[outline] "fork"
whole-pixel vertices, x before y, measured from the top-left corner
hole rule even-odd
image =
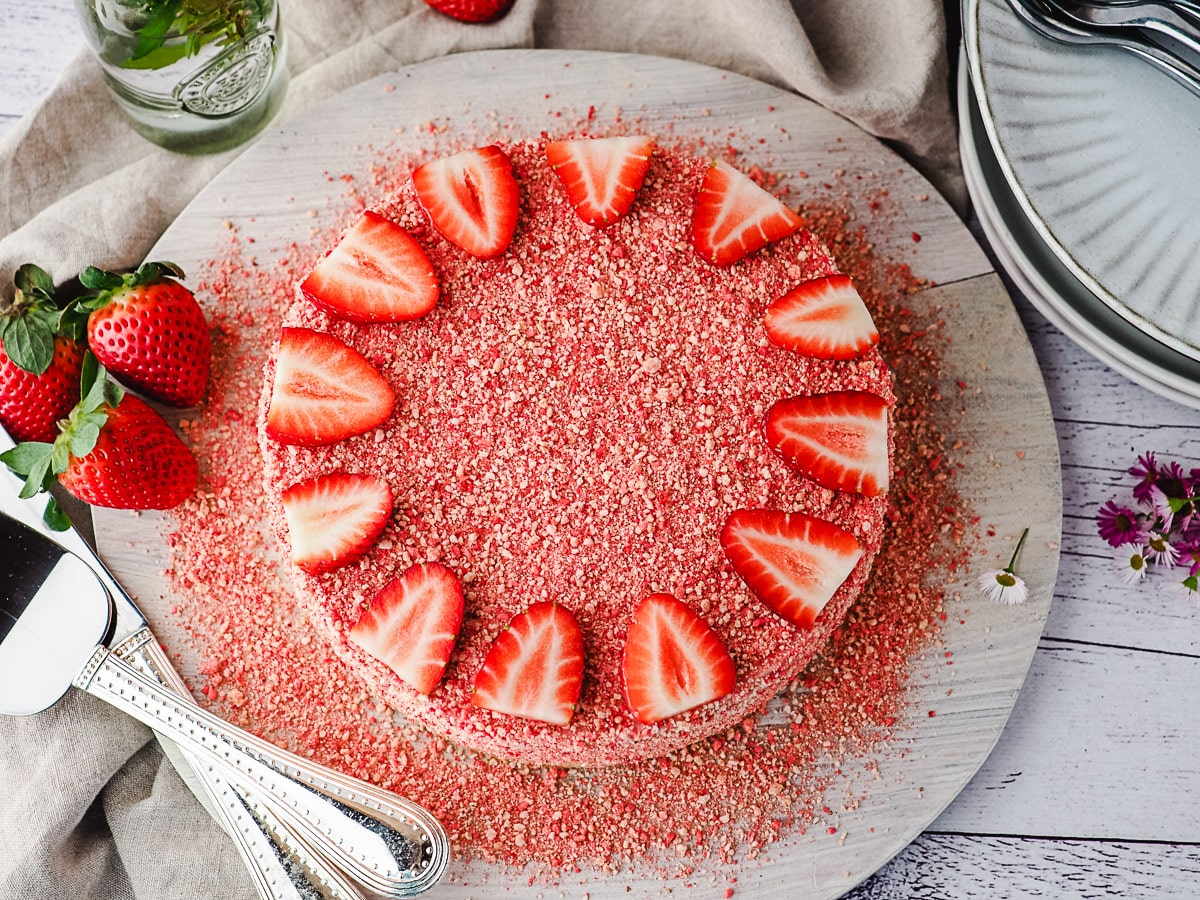
[[[1200,56],[1200,9],[1149,0],[1121,0],[1115,3],[1104,0],[1045,0],[1050,5],[1056,7],[1082,27],[1103,31],[1110,29],[1134,28],[1150,33],[1146,36],[1156,43],[1161,37],[1170,41],[1169,50],[1175,45],[1181,45],[1181,52],[1189,55],[1189,62]]]
[[[1129,25],[1110,25],[1101,30],[1069,16],[1050,0],[1007,0],[1009,6],[1026,25],[1047,38],[1063,44],[1081,46],[1110,46],[1121,49],[1150,64],[1200,98],[1200,69],[1181,55],[1153,41],[1139,28]]]

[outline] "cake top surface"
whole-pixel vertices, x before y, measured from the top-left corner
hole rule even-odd
[[[727,726],[760,707],[821,648],[864,583],[882,537],[886,499],[828,489],[799,473],[763,440],[763,416],[781,398],[853,390],[892,399],[887,370],[875,349],[845,361],[812,359],[783,349],[766,339],[762,322],[767,307],[798,284],[837,271],[831,254],[804,228],[728,267],[714,266],[696,254],[689,233],[693,200],[712,161],[659,145],[631,212],[604,229],[583,223],[545,159],[544,140],[506,146],[520,190],[520,223],[506,253],[480,260],[448,241],[433,227],[409,185],[374,209],[403,228],[425,249],[442,286],[436,307],[419,319],[392,324],[350,323],[298,295],[284,324],[331,333],[360,351],[395,389],[395,410],[379,428],[330,446],[297,447],[262,438],[270,499],[297,482],[334,470],[375,474],[389,484],[397,506],[379,541],[360,562],[325,574],[296,574],[298,593],[340,639],[340,646],[391,704],[435,730],[484,751],[531,761],[598,764],[670,750]],[[733,570],[718,540],[723,524],[736,509],[801,511],[854,534],[866,553],[811,630],[797,628],[765,607]],[[636,721],[623,698],[620,658],[630,620],[640,602],[650,593],[671,593],[707,621],[727,647],[737,669],[737,684],[727,697],[651,726]],[[574,612],[582,630],[587,662],[582,694],[569,726],[558,726],[477,709],[470,700],[474,679],[491,645],[517,612],[550,601]],[[417,562],[440,561],[460,577],[465,593],[465,617],[443,681],[425,697],[344,637],[383,584]],[[275,370],[268,363],[264,407]]]

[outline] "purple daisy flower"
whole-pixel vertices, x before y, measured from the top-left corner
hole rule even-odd
[[[1140,502],[1145,500],[1150,487],[1157,482],[1159,475],[1159,469],[1154,452],[1147,452],[1138,457],[1136,464],[1129,469],[1129,474],[1138,480],[1133,489],[1133,496]]]
[[[1117,547],[1128,544],[1145,542],[1146,534],[1139,513],[1127,507],[1116,504],[1113,500],[1109,500],[1099,511],[1097,518],[1099,534],[1112,546]]]
[[[1165,534],[1173,530],[1174,526],[1175,513],[1171,504],[1171,497],[1162,489],[1163,481],[1147,487],[1145,499],[1141,503],[1148,512],[1152,530],[1160,532]]]
[[[1178,462],[1172,461],[1164,466],[1160,466],[1156,482],[1156,486],[1168,497],[1179,499],[1183,499],[1189,496],[1188,479],[1184,470]]]

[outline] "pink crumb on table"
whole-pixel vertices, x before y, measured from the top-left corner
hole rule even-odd
[[[888,530],[870,580],[823,652],[769,704],[771,725],[750,718],[681,750],[625,765],[583,770],[507,763],[466,749],[398,718],[296,603],[260,512],[264,502],[255,419],[263,369],[296,280],[328,245],[327,234],[285,250],[282,262],[258,266],[245,253],[249,237],[234,227],[226,249],[203,276],[198,290],[214,326],[215,377],[210,395],[185,432],[204,465],[203,490],[172,518],[170,583],[178,593],[178,620],[195,654],[205,661],[198,686],[230,720],[325,763],[413,798],[441,817],[460,857],[528,869],[533,877],[558,880],[595,871],[646,870],[677,878],[755,859],[781,838],[801,836],[824,816],[831,786],[844,784],[845,767],[882,751],[907,709],[905,694],[913,654],[937,644],[944,592],[924,576],[931,570],[954,570],[964,564],[971,519],[950,478],[938,480],[929,459],[954,456],[944,429],[955,413],[935,389],[940,367],[936,315],[911,310],[906,297],[921,285],[905,264],[882,258],[871,247],[869,221],[861,224],[835,194],[809,201],[803,211],[809,227],[855,281],[882,331],[881,350],[895,381],[895,476],[884,516]],[[358,188],[377,192],[371,204],[399,189],[414,159],[384,157]],[[442,352],[447,365],[470,365],[470,350],[451,341]],[[890,204],[883,194],[869,216],[885,217]],[[477,488],[478,479],[464,474],[456,489]]]

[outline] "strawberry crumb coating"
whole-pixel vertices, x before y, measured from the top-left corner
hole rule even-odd
[[[487,754],[534,763],[595,767],[666,753],[740,723],[780,691],[827,642],[864,586],[883,537],[887,499],[830,491],[794,471],[763,439],[763,417],[777,399],[838,390],[867,391],[893,402],[889,373],[876,349],[850,361],[812,360],[770,344],[761,325],[767,307],[801,281],[838,271],[831,254],[805,229],[723,269],[701,260],[689,240],[691,206],[709,161],[659,146],[632,212],[605,230],[583,224],[545,160],[543,143],[531,140],[507,147],[521,190],[521,215],[513,243],[502,256],[484,261],[466,254],[431,227],[408,184],[374,209],[407,229],[425,249],[442,284],[438,305],[423,319],[388,326],[338,320],[299,295],[284,318],[285,324],[329,332],[357,348],[378,368],[397,393],[395,412],[380,428],[328,447],[284,446],[260,433],[268,500],[278,534],[287,543],[278,497],[290,484],[334,470],[377,474],[388,482],[398,505],[380,541],[359,563],[323,575],[292,572],[299,597],[330,631],[334,647],[394,708],[447,738]],[[717,537],[734,510],[759,507],[798,511],[827,520],[857,536],[865,555],[809,630],[797,629],[762,605],[731,569]],[[655,592],[671,593],[703,617],[722,639],[736,665],[735,689],[719,700],[655,724],[639,723],[623,701],[620,670],[626,630],[641,600]],[[472,683],[493,640],[516,613],[547,600],[573,611],[585,635],[586,668],[580,703],[568,726],[553,725],[482,710],[471,703]],[[437,560],[456,572],[465,586],[465,619],[444,679],[426,698],[345,638],[376,591],[413,564]],[[267,362],[260,423],[269,397],[274,364]]]

